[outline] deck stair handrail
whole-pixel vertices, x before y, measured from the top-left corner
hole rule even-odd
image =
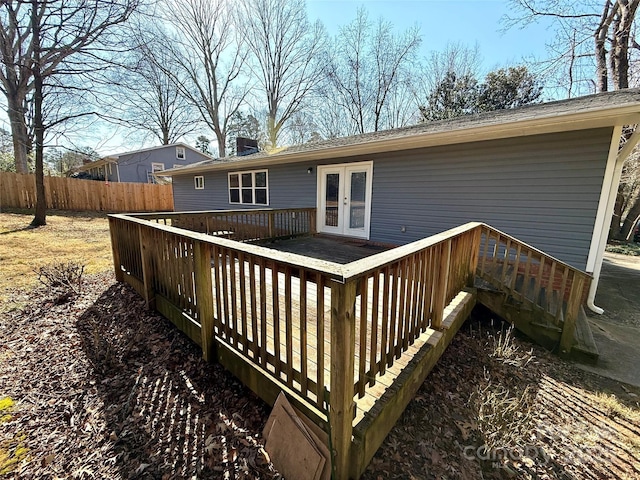
[[[592,277],[588,274],[536,248],[486,224],[482,224],[481,235],[480,255],[477,272],[478,277],[487,282],[494,288],[501,291],[519,304],[520,308],[528,308],[537,310],[547,322],[547,326],[561,331],[560,350],[566,354],[571,350],[575,327],[580,308],[586,299]]]
[[[463,289],[473,286],[477,274],[496,288],[533,305],[543,291],[561,292],[562,317],[565,328],[578,308],[589,276],[487,225],[474,222],[344,265],[236,241],[268,240],[270,236],[307,234],[315,232],[315,209],[263,210],[253,211],[199,212],[122,215],[109,215],[116,278],[133,286],[145,299],[149,307],[157,309],[202,347],[205,359],[217,358],[228,367],[251,368],[284,390],[308,414],[319,422],[328,417],[337,472],[348,472],[356,395],[361,397],[428,329],[437,331],[447,327],[443,323],[445,308]],[[531,293],[518,282],[531,286]]]

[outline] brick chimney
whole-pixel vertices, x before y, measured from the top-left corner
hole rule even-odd
[[[259,152],[257,140],[247,138],[243,137],[236,137],[236,152],[237,156],[243,156]]]

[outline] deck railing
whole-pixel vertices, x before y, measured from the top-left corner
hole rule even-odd
[[[268,239],[289,238],[302,235],[307,235],[316,233],[315,208],[296,208],[294,209],[267,209],[245,210],[232,210],[209,212],[172,212],[135,214],[134,217],[180,228],[195,232],[199,232],[243,242],[264,240]]]
[[[487,281],[494,287],[508,294],[514,299],[538,309],[561,331],[560,350],[569,353],[572,345],[574,332],[580,306],[585,302],[590,286],[591,276],[515,238],[484,224],[481,229],[480,256],[478,267],[478,276]]]
[[[113,215],[109,218],[117,280],[129,282],[145,299],[149,306],[161,312],[203,348],[203,357],[242,369],[250,365],[281,388],[286,390],[304,410],[329,419],[337,478],[347,478],[355,395],[361,396],[428,328],[441,330],[445,308],[462,289],[472,286],[476,274],[506,280],[509,265],[530,275],[538,265],[537,286],[556,285],[568,298],[564,321],[570,319],[585,280],[575,270],[496,230],[479,223],[469,223],[434,236],[344,265],[278,251],[222,237],[266,240],[268,234],[314,232],[314,213],[304,209],[295,211],[303,227],[265,230],[271,225],[284,225],[278,218],[292,218],[292,211],[226,212],[203,212],[183,214]],[[203,233],[175,227],[192,226]],[[519,292],[513,283],[509,289]]]

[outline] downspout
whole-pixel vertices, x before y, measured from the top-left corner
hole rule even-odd
[[[622,148],[618,151],[622,130],[622,126],[616,126],[613,131],[607,164],[594,229],[591,245],[587,262],[586,270],[591,273],[593,277],[587,299],[587,307],[596,314],[601,314],[605,311],[594,303],[610,227],[624,161],[628,157],[640,140],[640,128],[636,130]]]
[[[115,163],[116,167],[117,177],[117,182],[120,183],[120,179],[119,166],[117,162]]]

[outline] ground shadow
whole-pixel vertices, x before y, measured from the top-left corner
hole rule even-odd
[[[275,474],[261,452],[260,430],[268,415],[268,407],[220,366],[207,364],[201,357],[201,350],[164,318],[146,310],[143,302],[127,285],[115,284],[105,291],[77,320],[77,329],[81,337],[82,349],[93,365],[95,384],[104,403],[104,413],[117,464],[124,478],[270,478]]]
[[[496,352],[501,343],[505,351],[504,334],[508,325],[486,308],[478,306],[455,337],[375,456],[363,479],[379,479],[381,472],[386,472],[385,478],[474,478],[497,479],[528,478],[622,478],[626,472],[632,473],[631,478],[640,474],[638,452],[632,446],[634,441],[640,441],[640,426],[606,410],[591,399],[603,392],[624,393],[624,389],[615,389],[615,382],[601,382],[520,336],[509,344],[517,350],[507,353]],[[493,442],[494,448],[482,448]],[[508,442],[502,449],[499,442]]]

